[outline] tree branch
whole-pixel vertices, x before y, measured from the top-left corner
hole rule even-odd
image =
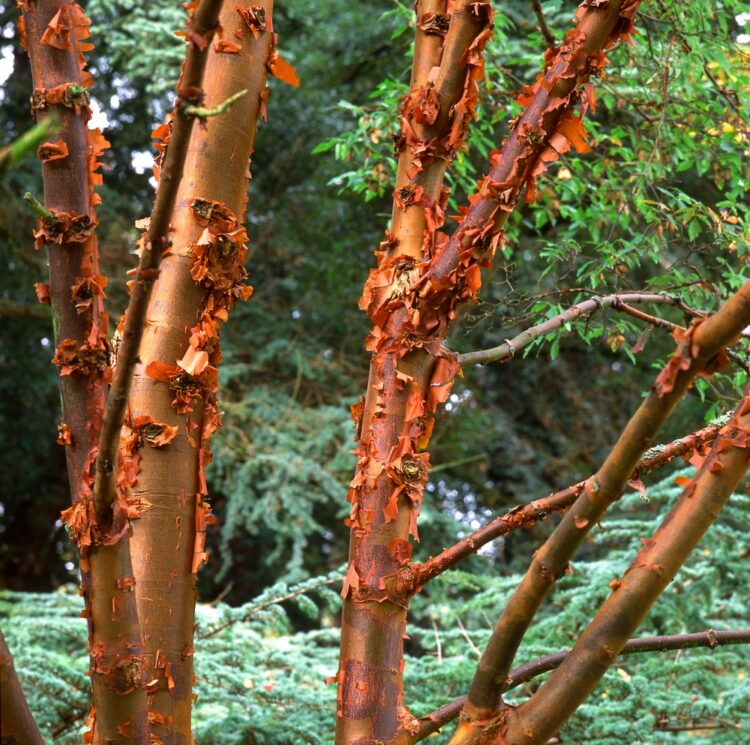
[[[629,640],[620,652],[620,656],[649,652],[658,652],[705,647],[712,649],[722,646],[750,644],[750,629],[716,631],[710,629],[703,632],[662,636],[643,637]],[[461,697],[418,719],[419,729],[408,739],[404,736],[388,745],[410,745],[425,739],[439,730],[459,715],[466,697]],[[570,654],[570,649],[545,656],[524,664],[511,672],[505,682],[504,691],[511,690],[543,674],[559,667]]]
[[[482,547],[499,537],[518,529],[531,526],[555,512],[561,511],[572,505],[583,491],[588,481],[584,480],[546,497],[527,504],[514,507],[502,516],[493,520],[422,564],[414,564],[412,568],[413,576],[412,592],[416,593],[429,581],[441,573],[453,567],[463,559],[475,553]],[[686,457],[696,451],[700,452],[713,442],[722,426],[728,421],[729,417],[724,416],[702,429],[662,446],[657,446],[644,454],[631,475],[631,481],[638,480],[655,470],[668,464],[678,457]]]
[[[0,149],[0,178],[4,176],[6,172],[13,168],[24,159],[35,153],[37,148],[50,136],[60,131],[60,123],[56,116],[50,116],[40,122],[9,144]]]
[[[472,718],[483,720],[495,711],[500,687],[498,682],[504,679],[510,670],[517,648],[543,600],[558,578],[563,575],[570,559],[589,531],[600,519],[609,505],[621,496],[647,446],[696,376],[705,369],[713,372],[720,364],[720,351],[750,323],[750,281],[714,315],[702,321],[697,321],[680,337],[678,348],[655,382],[649,395],[629,421],[618,441],[595,476],[588,480],[575,503],[540,549],[536,552],[527,572],[510,598],[495,628],[474,676],[466,705]]]
[[[22,745],[43,745],[44,741],[31,712],[16,672],[11,654],[3,634],[0,629],[0,741]]]
[[[666,294],[636,293],[623,293],[596,297],[577,303],[556,316],[526,330],[495,348],[458,355],[458,360],[461,365],[470,364],[484,364],[495,361],[505,361],[511,359],[522,349],[537,339],[583,316],[588,316],[603,308],[612,308],[635,316],[642,320],[657,324],[660,320],[631,308],[627,303],[644,303],[680,305],[679,299]]]
[[[112,384],[106,406],[99,442],[99,453],[96,463],[96,480],[94,488],[94,503],[97,516],[103,525],[111,519],[112,506],[116,495],[117,454],[126,407],[144,327],[149,300],[163,253],[170,244],[169,239],[170,222],[183,172],[195,116],[186,113],[185,109],[201,100],[203,77],[212,37],[218,25],[223,0],[203,0],[188,23],[190,40],[180,81],[177,87],[177,98],[173,112],[173,122],[147,235],[143,244],[128,306]]]
[[[554,36],[548,26],[542,9],[540,0],[532,0],[533,9],[537,19],[540,31],[550,49],[555,48],[557,43]]]
[[[507,728],[508,741],[523,745],[540,745],[556,732],[596,686],[661,593],[671,581],[717,517],[747,471],[750,454],[750,387],[729,424],[723,428],[698,473],[690,482],[651,539],[643,541],[643,547],[625,574],[611,583],[612,592],[560,666],[529,700],[517,709],[502,709],[497,717]]]
[[[10,317],[15,318],[34,318],[45,319],[49,321],[53,318],[49,306],[37,304],[32,304],[3,299],[0,299],[0,317],[6,318]]]

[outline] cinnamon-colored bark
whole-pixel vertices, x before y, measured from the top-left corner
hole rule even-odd
[[[1,630],[0,631],[0,742],[15,745],[43,745],[43,739],[31,712],[16,672],[11,654]]]
[[[126,504],[120,499],[109,525],[97,525],[92,502],[93,468],[107,385],[110,375],[106,316],[103,309],[105,279],[99,272],[94,206],[99,200],[93,189],[100,181],[98,157],[108,144],[97,130],[88,130],[88,91],[92,78],[85,70],[84,52],[90,50],[88,21],[75,3],[43,0],[23,4],[22,29],[31,62],[34,91],[31,105],[39,122],[54,115],[61,124],[58,138],[42,144],[37,152],[42,162],[45,216],[41,217],[36,236],[37,246],[46,246],[49,260],[50,285],[37,284],[37,297],[53,306],[56,352],[53,361],[59,369],[63,419],[57,440],[65,446],[73,506],[61,515],[79,549],[81,576],[89,628],[90,669],[94,701],[91,736],[93,743],[148,743],[146,696],[141,670],[139,627],[133,593],[120,595],[119,585],[131,577]],[[118,676],[127,668],[128,683],[124,688]],[[91,566],[95,566],[99,576],[91,576]]]
[[[445,167],[463,142],[466,126],[471,118],[483,69],[481,51],[491,28],[491,10],[488,3],[420,1],[416,6],[417,24],[411,92],[402,103],[402,132],[397,144],[401,150],[394,200],[392,228],[381,247],[378,268],[371,273],[360,302],[376,325],[367,347],[373,352],[367,395],[355,415],[362,418],[358,466],[348,498],[352,504],[349,567],[345,581],[338,696],[337,743],[388,741],[402,728],[410,726],[411,718],[403,703],[403,637],[405,632],[407,596],[402,571],[407,570],[410,554],[409,534],[416,536],[416,519],[429,465],[429,455],[421,452],[429,439],[430,421],[439,401],[447,397],[449,386],[431,393],[429,385],[446,377],[445,367],[432,356],[409,356],[410,348],[394,339],[391,348],[381,346],[378,339],[393,305],[397,305],[435,249],[436,228],[443,222],[444,196],[442,182]]]
[[[406,213],[411,206],[421,206],[424,224],[420,246],[418,229],[402,235],[388,231],[379,256],[379,267],[370,274],[360,303],[375,323],[367,345],[373,355],[366,398],[354,413],[361,419],[358,467],[348,495],[352,504],[349,566],[343,594],[345,598],[340,662],[337,743],[387,741],[399,730],[408,730],[413,722],[402,704],[401,667],[406,604],[414,579],[411,572],[409,535],[417,536],[416,520],[429,467],[429,455],[426,451],[436,407],[447,398],[459,364],[442,344],[459,304],[474,299],[481,284],[481,266],[488,266],[503,239],[502,226],[525,186],[532,200],[534,181],[549,163],[571,148],[586,150],[582,121],[572,111],[580,102],[582,115],[595,104],[587,79],[601,70],[606,62],[601,50],[629,31],[637,1],[609,2],[604,8],[582,7],[577,16],[577,29],[567,36],[559,53],[549,52],[544,73],[518,99],[526,109],[500,150],[492,154],[490,174],[482,180],[457,230],[450,238],[436,230],[442,225],[442,162],[435,167],[440,178],[397,184],[394,203]],[[432,162],[461,143],[473,109],[477,83],[482,74],[481,49],[489,34],[491,9],[488,3],[450,3],[446,10],[453,13],[442,56],[441,70],[427,81],[438,80],[457,64],[465,66],[461,98],[448,108],[450,129],[424,143],[412,123],[444,123],[439,95],[427,84],[414,87],[403,105],[403,142],[413,145],[410,163],[399,171],[410,179],[424,169],[422,159]],[[462,54],[448,53],[449,40],[465,45]]]
[[[564,661],[528,702],[514,710],[506,709],[504,742],[515,745],[542,745],[556,732],[594,688],[634,631],[642,622],[653,604],[675,575],[717,517],[746,472],[750,458],[750,398],[747,393],[735,415],[722,430],[695,478],[689,484],[651,539],[644,541],[644,547],[623,577],[610,584],[613,591]]]
[[[249,166],[258,115],[264,110],[266,69],[273,43],[272,0],[247,4],[224,3],[220,18],[222,37],[241,45],[236,54],[221,51],[225,45],[212,44],[204,77],[206,107],[214,107],[241,90],[248,90],[228,114],[212,117],[193,131],[171,221],[170,248],[163,256],[146,315],[146,323],[132,385],[127,423],[133,436],[152,445],[140,448],[134,470],[140,467],[129,493],[137,513],[132,544],[136,596],[144,643],[152,736],[173,745],[190,745],[194,606],[196,597],[196,572],[205,559],[204,544],[206,525],[211,520],[203,470],[211,456],[207,441],[218,425],[216,368],[221,356],[217,333],[237,299],[249,297],[250,288],[243,285],[246,235],[240,221],[244,220]],[[170,137],[168,125],[156,131],[162,139]],[[134,460],[125,458],[123,476]]]
[[[463,717],[463,728],[457,735],[456,742],[475,726],[473,722],[483,722],[496,711],[501,683],[509,672],[518,647],[539,606],[555,582],[564,572],[571,557],[590,530],[599,520],[609,505],[621,496],[634,469],[660,427],[698,373],[714,369],[720,362],[723,348],[737,338],[750,321],[750,283],[747,283],[713,316],[678,334],[678,349],[657,379],[650,393],[633,416],[598,472],[587,483],[586,487],[553,533],[535,554],[529,569],[511,596],[483,653],[471,684]]]

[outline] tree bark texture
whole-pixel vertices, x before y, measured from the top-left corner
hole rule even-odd
[[[348,573],[342,594],[344,598],[338,696],[337,743],[388,741],[402,727],[411,727],[411,717],[403,704],[403,643],[408,595],[404,592],[411,547],[407,537],[417,535],[416,520],[429,466],[429,454],[420,452],[429,440],[430,423],[438,402],[448,396],[449,387],[438,386],[433,394],[425,395],[428,386],[446,376],[443,364],[435,364],[436,357],[412,359],[407,343],[380,350],[377,335],[394,302],[398,305],[412,282],[433,255],[436,229],[444,220],[444,170],[463,143],[468,121],[472,118],[483,73],[482,50],[491,30],[491,9],[488,2],[440,2],[425,0],[417,4],[415,52],[410,93],[402,102],[399,168],[394,197],[392,227],[378,253],[378,268],[371,272],[360,303],[377,325],[367,345],[373,355],[366,399],[353,411],[354,418],[361,419],[357,471],[349,489],[351,535]]]
[[[94,205],[100,201],[93,188],[101,182],[98,158],[108,144],[99,131],[87,129],[90,76],[85,70],[84,52],[89,51],[89,22],[77,4],[55,0],[39,0],[22,5],[21,28],[31,63],[33,83],[32,108],[39,122],[53,115],[60,121],[59,138],[39,146],[44,184],[44,206],[35,235],[37,247],[44,245],[48,251],[50,282],[36,286],[39,299],[52,305],[56,347],[53,361],[59,369],[63,420],[59,427],[58,441],[66,447],[68,473],[73,504],[61,516],[79,550],[82,583],[89,634],[90,673],[93,687],[92,728],[89,737],[93,743],[148,743],[145,685],[129,552],[128,509],[123,497],[115,503],[113,519],[106,525],[97,524],[93,508],[94,463],[110,371],[106,313],[103,308],[105,280],[99,272]]]
[[[225,3],[220,18],[221,31],[211,48],[204,77],[206,106],[213,108],[241,90],[248,90],[227,115],[211,117],[193,131],[171,221],[170,246],[164,253],[151,296],[130,395],[127,424],[131,437],[148,444],[131,457],[121,457],[119,476],[130,484],[130,499],[138,516],[133,525],[132,549],[136,596],[143,637],[149,693],[149,714],[152,735],[167,745],[190,745],[194,608],[196,596],[196,573],[205,560],[204,542],[207,524],[212,521],[203,469],[210,460],[209,437],[220,425],[217,398],[218,366],[220,361],[219,330],[237,300],[248,298],[252,288],[244,284],[247,237],[243,227],[250,158],[259,114],[265,116],[266,67],[273,50],[272,1],[248,4]],[[154,136],[168,142],[170,122],[157,129]]]
[[[447,28],[439,68],[416,58],[414,69],[428,73],[424,82],[414,72],[411,92],[402,105],[402,158],[394,198],[394,218],[359,302],[375,324],[366,346],[373,354],[366,397],[353,413],[359,428],[358,466],[347,497],[352,504],[349,566],[343,592],[345,598],[340,659],[337,743],[382,742],[416,726],[403,704],[402,649],[409,589],[414,586],[409,535],[417,539],[417,518],[429,467],[428,445],[436,409],[448,397],[459,364],[443,343],[459,304],[474,299],[481,284],[481,267],[487,267],[503,240],[502,227],[524,188],[532,201],[535,178],[555,159],[572,148],[587,150],[581,116],[595,105],[589,76],[600,73],[607,61],[601,50],[629,32],[638,2],[630,0],[605,4],[585,3],[576,16],[576,29],[567,35],[560,50],[549,51],[544,72],[518,99],[525,109],[499,151],[492,152],[489,173],[482,181],[451,238],[437,230],[444,221],[442,177],[457,148],[462,145],[483,75],[482,48],[490,33],[492,12],[489,3],[446,3],[446,17],[437,21],[441,9],[430,5],[431,19],[423,18],[424,3],[417,4],[417,52],[429,47],[420,45],[420,35]],[[580,117],[572,113],[580,103]],[[437,55],[437,44],[428,48]]]

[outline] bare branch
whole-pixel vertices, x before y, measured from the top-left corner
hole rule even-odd
[[[721,363],[721,350],[750,323],[750,283],[746,283],[716,314],[702,321],[696,321],[681,335],[676,352],[656,380],[649,395],[631,418],[617,442],[596,475],[588,480],[578,499],[534,557],[527,572],[511,596],[495,628],[474,677],[467,702],[473,717],[483,719],[495,712],[500,680],[504,680],[510,670],[517,648],[543,600],[558,578],[563,575],[570,559],[590,530],[601,518],[608,506],[620,498],[648,444],[684,394],[696,375],[704,370],[715,371]]]
[[[679,298],[665,294],[637,293],[622,293],[595,297],[575,304],[556,316],[526,330],[496,347],[490,349],[459,355],[458,360],[461,365],[472,364],[483,364],[496,361],[502,362],[511,359],[522,349],[537,339],[582,317],[590,315],[603,308],[610,308],[624,312],[651,323],[672,329],[676,326],[639,312],[628,305],[634,303],[665,304],[676,306],[680,304]]]
[[[540,0],[532,0],[532,6],[538,22],[540,32],[550,48],[555,48],[557,44],[554,36],[547,25]]]
[[[750,451],[750,394],[749,389],[729,424],[723,428],[695,478],[691,481],[652,537],[643,541],[643,547],[625,574],[611,583],[612,592],[558,669],[527,702],[517,709],[502,709],[497,717],[508,727],[507,740],[528,745],[540,745],[555,733],[593,690],[633,632],[642,622],[651,607],[711,526],[747,471]]]

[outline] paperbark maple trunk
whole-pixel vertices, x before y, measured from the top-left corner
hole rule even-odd
[[[15,669],[10,651],[7,645],[3,634],[0,629],[0,742],[10,745],[43,745],[43,739],[29,707]]]
[[[105,526],[96,523],[92,502],[93,466],[110,370],[107,319],[103,306],[105,279],[99,273],[94,206],[99,200],[93,189],[100,181],[98,157],[108,144],[99,131],[87,129],[90,76],[85,70],[84,52],[92,48],[87,40],[89,22],[76,4],[50,0],[22,3],[21,28],[31,63],[34,90],[31,106],[39,122],[54,114],[61,124],[59,136],[39,147],[44,184],[44,206],[36,234],[37,246],[45,245],[48,254],[50,283],[36,285],[39,299],[52,305],[56,350],[53,361],[59,369],[63,420],[59,428],[58,442],[65,444],[72,505],[62,516],[80,552],[80,567],[89,631],[90,673],[93,687],[92,742],[147,744],[148,740],[146,701],[140,653],[140,636],[132,586],[126,507],[121,499],[116,506],[116,517]]]
[[[356,413],[361,416],[358,466],[347,497],[352,504],[349,564],[343,594],[345,598],[339,672],[338,743],[386,741],[415,726],[402,701],[402,648],[408,599],[415,584],[408,535],[417,536],[416,519],[429,469],[428,443],[437,406],[447,398],[459,364],[442,343],[461,303],[474,299],[481,284],[481,266],[488,266],[503,239],[502,228],[525,186],[532,201],[534,181],[548,163],[571,148],[586,150],[582,121],[572,113],[579,101],[583,112],[595,105],[589,87],[582,98],[577,89],[607,63],[601,51],[629,31],[638,0],[612,1],[601,9],[585,2],[576,16],[577,28],[567,36],[560,51],[547,54],[545,72],[518,99],[525,108],[500,150],[492,153],[490,173],[481,180],[459,227],[450,238],[436,230],[443,223],[442,175],[455,147],[461,143],[473,110],[476,80],[482,78],[481,48],[488,35],[491,9],[487,3],[450,3],[447,10],[454,10],[446,40],[464,40],[463,51],[454,55],[443,51],[440,71],[410,93],[403,106],[402,144],[412,145],[406,166],[400,164],[399,175],[418,179],[395,186],[395,208],[420,208],[424,226],[421,245],[418,230],[406,231],[403,251],[400,234],[386,233],[377,268],[371,274],[360,302],[375,324],[367,346],[373,354],[366,398]],[[457,76],[463,65],[468,69],[446,114],[431,82]],[[413,123],[448,126],[425,139]],[[394,207],[394,229],[403,228]],[[421,176],[422,161],[434,165]],[[419,22],[416,33],[426,33]]]
[[[392,302],[433,254],[436,229],[443,221],[443,177],[446,167],[463,142],[468,120],[472,118],[483,69],[481,51],[490,33],[492,13],[488,3],[423,0],[416,5],[417,24],[410,94],[402,102],[402,132],[397,145],[401,151],[394,197],[392,229],[381,246],[378,269],[372,271],[360,303],[377,324],[368,348],[374,350],[366,399],[360,404],[361,430],[358,467],[348,498],[352,504],[349,567],[343,593],[344,603],[338,684],[337,743],[389,741],[401,727],[411,727],[411,717],[403,704],[403,637],[405,633],[407,598],[401,569],[408,567],[410,553],[409,534],[416,536],[416,518],[429,464],[429,456],[418,452],[429,439],[429,419],[436,406],[436,399],[424,400],[424,393],[435,372],[435,359],[410,359],[407,348],[378,349],[378,332]]]
[[[193,630],[197,571],[204,560],[205,529],[210,517],[203,469],[210,458],[208,439],[218,426],[216,366],[220,360],[218,333],[236,299],[249,297],[250,288],[243,286],[246,235],[243,228],[250,158],[259,113],[264,115],[266,68],[273,47],[272,0],[246,6],[225,3],[220,18],[222,38],[214,42],[207,63],[204,80],[207,107],[213,107],[242,90],[249,90],[228,113],[210,118],[194,129],[172,218],[171,245],[163,257],[148,308],[145,327],[131,389],[128,426],[148,440],[150,428],[178,427],[168,447],[146,447],[140,451],[140,468],[130,496],[139,517],[134,521],[132,545],[136,597],[143,636],[149,695],[151,734],[167,745],[191,745],[190,721],[193,668]],[[155,134],[163,139],[169,136],[167,127],[160,127]]]

